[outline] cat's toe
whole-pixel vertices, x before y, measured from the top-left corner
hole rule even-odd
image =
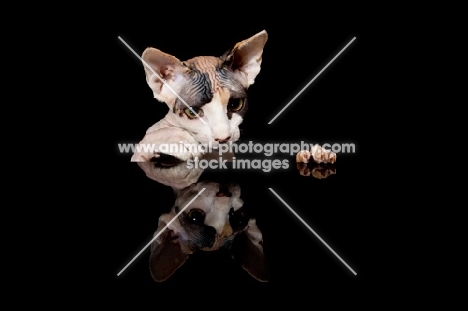
[[[309,151],[305,150],[302,150],[301,152],[300,150],[296,156],[296,162],[301,163],[308,163],[311,155]]]
[[[312,147],[310,152],[311,156],[316,163],[332,163],[336,162],[336,153],[335,153],[330,150],[322,148],[320,145],[316,144]]]

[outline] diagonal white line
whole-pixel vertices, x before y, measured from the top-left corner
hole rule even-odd
[[[305,89],[325,70],[347,47],[357,38],[355,37],[335,56],[313,79],[305,86],[305,87],[301,89],[297,95],[286,104],[284,108],[267,124],[270,124],[287,108],[296,98],[300,96]]]
[[[185,101],[185,100],[180,97],[164,80],[154,71],[152,67],[147,64],[128,44],[119,36],[119,40],[136,56],[140,59],[143,63],[156,77],[160,79],[160,80],[174,95],[178,97],[187,108],[191,109],[191,108]],[[192,111],[206,126],[207,124],[193,109]]]
[[[291,211],[311,232],[335,255],[354,275],[358,275],[357,274],[340,256],[322,239],[305,221],[287,204],[272,188],[267,188]]]
[[[199,196],[206,188],[202,188],[198,194],[188,202],[184,208],[172,219],[168,222],[164,228],[155,236],[153,238],[146,246],[144,246],[142,250],[116,275],[118,276],[138,257],[151,243],[159,237],[159,235],[163,233],[172,223],[177,217],[179,217],[182,212]]]

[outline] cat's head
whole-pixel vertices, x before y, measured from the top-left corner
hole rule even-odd
[[[243,269],[259,281],[266,281],[268,277],[267,265],[263,252],[263,241],[262,234],[257,225],[255,220],[244,206],[244,203],[240,196],[240,188],[238,184],[224,184],[213,182],[199,182],[181,190],[175,190],[176,196],[176,203],[169,213],[161,215],[159,219],[158,228],[155,233],[156,238],[151,247],[150,269],[153,279],[157,281],[163,281],[170,277],[188,259],[189,255],[197,251],[213,251],[223,248],[228,249],[235,260],[239,262]],[[190,202],[202,189],[206,189],[191,203]],[[176,219],[176,216],[186,205],[190,204]]]
[[[144,51],[142,56],[147,82],[153,92],[156,99],[167,104],[170,110],[165,119],[172,125],[183,128],[191,133],[198,142],[205,144],[212,143],[215,148],[220,143],[231,141],[237,141],[240,135],[239,126],[247,109],[247,90],[254,82],[256,77],[260,71],[263,49],[268,37],[266,31],[261,31],[255,35],[236,44],[220,57],[208,56],[200,56],[184,61],[154,48],[148,48]]]

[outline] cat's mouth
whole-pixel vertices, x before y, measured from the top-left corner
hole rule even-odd
[[[231,141],[222,141],[224,142],[213,141],[211,144],[213,149],[217,150],[218,149],[220,148],[220,145],[225,145],[229,143]]]

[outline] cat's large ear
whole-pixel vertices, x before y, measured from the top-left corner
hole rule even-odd
[[[182,86],[183,73],[186,69],[180,60],[173,56],[165,53],[155,48],[148,48],[143,52],[142,57],[147,83],[152,90],[155,98],[160,101],[164,102],[169,105],[171,105],[175,102],[176,96],[173,91],[177,93],[179,92]]]
[[[175,271],[183,265],[189,256],[189,253],[181,247],[178,235],[171,230],[167,229],[151,244],[151,253],[149,263],[150,272],[153,279],[158,282],[164,281],[174,274]],[[165,222],[161,221],[155,234],[157,234],[165,227]]]
[[[232,256],[242,267],[245,270],[253,277],[259,281],[263,282],[267,282],[269,277],[269,269],[263,250],[263,242],[262,235],[254,219],[250,219],[247,229],[235,236],[230,249]]]
[[[221,57],[226,65],[230,66],[236,75],[236,77],[246,88],[254,83],[256,77],[260,71],[261,67],[263,50],[268,38],[267,32],[264,30],[247,39],[237,43],[232,49],[228,51]]]

